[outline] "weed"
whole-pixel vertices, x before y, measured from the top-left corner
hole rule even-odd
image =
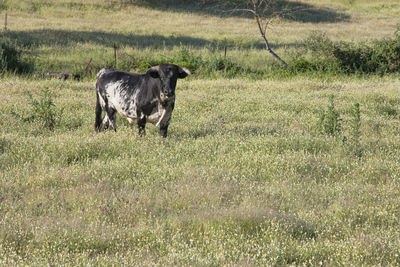
[[[334,102],[334,97],[332,94],[329,99],[329,105],[327,108],[327,110],[321,113],[319,119],[317,126],[317,129],[321,132],[328,135],[337,137],[341,132],[341,120],[339,112],[336,110]]]
[[[44,127],[52,131],[59,122],[63,112],[63,109],[57,110],[52,97],[50,91],[47,87],[42,90],[42,94],[39,100],[35,99],[32,95],[31,92],[27,91],[26,92],[29,102],[28,102],[31,107],[30,115],[27,117],[22,116],[15,112],[12,112],[13,115],[21,119],[26,122],[39,121],[43,123]]]

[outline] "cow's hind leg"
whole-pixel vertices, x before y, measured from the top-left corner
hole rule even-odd
[[[109,119],[109,127],[115,131],[116,131],[116,111],[113,109],[109,108],[107,111],[107,115]]]
[[[116,130],[116,111],[112,109],[110,110],[111,109],[107,110],[99,129],[100,132],[103,131],[107,130],[109,128],[114,130],[115,132]]]
[[[95,119],[95,130],[97,131],[101,131],[102,125],[102,120],[101,116],[102,112],[102,108],[100,102],[100,98],[98,93],[96,93],[96,102]]]
[[[108,116],[106,113],[100,125],[99,130],[101,132],[106,130],[106,128],[107,130],[110,124],[110,121]]]

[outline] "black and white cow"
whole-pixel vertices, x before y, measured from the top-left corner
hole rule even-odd
[[[186,68],[171,64],[163,64],[149,69],[146,73],[142,75],[114,69],[101,69],[97,75],[96,90],[97,97],[95,127],[96,131],[103,131],[108,128],[116,130],[116,112],[126,117],[132,127],[136,118],[140,134],[144,133],[146,121],[160,127],[160,135],[166,137],[175,101],[175,89],[178,78],[184,78],[192,73]],[[100,117],[103,109],[105,113],[104,118]]]

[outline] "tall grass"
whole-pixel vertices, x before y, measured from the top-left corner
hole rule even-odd
[[[329,106],[329,97],[338,86],[335,82],[301,79],[291,81],[197,80],[180,81],[177,90],[177,98],[170,129],[170,137],[165,140],[159,138],[155,127],[149,127],[149,135],[141,137],[126,124],[121,123],[118,131],[95,134],[92,128],[94,113],[93,83],[51,80],[37,81],[10,77],[0,87],[7,100],[0,108],[2,136],[0,141],[1,163],[1,202],[0,239],[3,264],[60,264],[67,261],[77,264],[225,264],[347,264],[398,264],[398,226],[395,215],[397,211],[399,166],[399,126],[397,117],[391,117],[381,110],[378,103],[391,103],[392,108],[397,109],[399,82],[391,80],[351,80],[341,82],[342,92],[336,93],[334,108],[341,115],[344,133],[351,132],[356,112],[349,108],[355,98],[363,108],[362,124],[357,124],[361,133],[362,157],[358,159],[340,138],[320,134],[314,131],[320,112]],[[28,88],[36,99],[46,87],[52,88],[54,105],[64,109],[63,121],[78,119],[82,123],[74,128],[58,126],[52,131],[38,131],[38,125],[8,115],[8,111],[29,112],[29,100],[23,88]]]

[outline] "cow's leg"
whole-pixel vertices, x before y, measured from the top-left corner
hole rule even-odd
[[[164,116],[164,118],[160,119],[161,124],[160,125],[160,135],[165,138],[167,137],[168,126],[169,126],[172,114],[173,108],[174,110],[175,97],[173,97],[172,102],[169,103],[167,107],[165,107]]]
[[[106,108],[106,113],[100,127],[100,131],[104,131],[109,128],[114,129],[112,130],[116,131],[116,111],[113,109],[108,108],[107,110]]]
[[[165,138],[167,137],[168,126],[169,126],[170,121],[171,117],[169,117],[169,118],[165,123],[160,126],[160,135]]]
[[[101,132],[106,130],[107,128],[108,130],[109,124],[109,118],[107,114],[108,113],[106,113],[103,119],[99,128],[100,133]]]
[[[146,118],[144,114],[140,112],[140,113],[138,112],[137,116],[137,120],[139,135],[143,135],[145,134],[145,130]]]
[[[111,108],[107,109],[106,114],[108,118],[108,127],[109,127],[115,131],[116,131],[116,111],[113,109],[109,109]]]
[[[99,128],[99,131],[104,131],[109,128],[114,129],[112,130],[116,131],[116,110],[108,105],[108,99],[104,94],[100,96],[98,94],[98,100],[102,99],[102,106],[105,112],[105,115],[101,124]],[[96,120],[98,119],[97,106],[96,107]]]
[[[102,112],[102,108],[100,102],[100,97],[98,93],[96,93],[96,102],[95,119],[95,129],[97,132],[101,131],[102,120],[101,116]],[[98,90],[96,87],[96,91]]]
[[[134,119],[128,117],[127,119],[129,123],[130,127],[132,127],[134,123]]]
[[[110,128],[114,130],[115,132],[116,130],[116,111],[114,110],[112,108],[108,114],[110,119]]]

